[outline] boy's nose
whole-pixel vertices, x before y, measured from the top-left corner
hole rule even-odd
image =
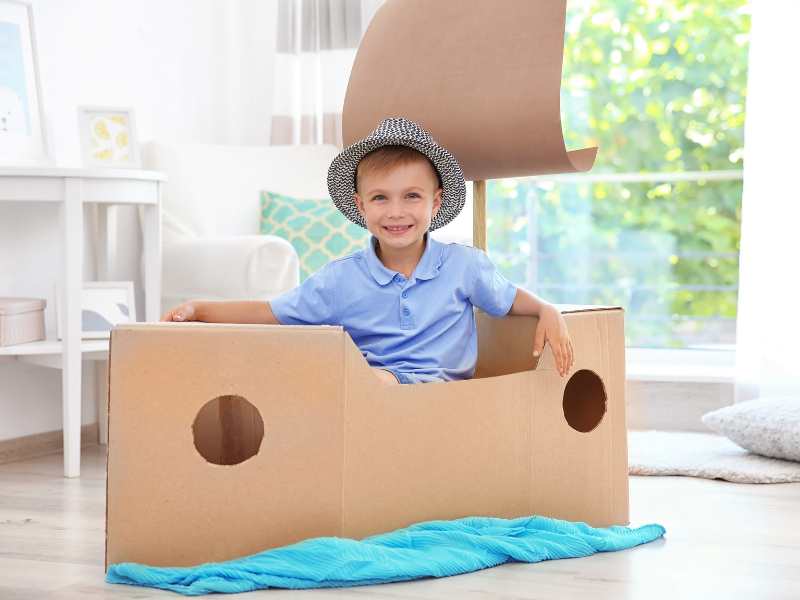
[[[387,209],[387,213],[389,217],[396,217],[398,218],[404,216],[404,207],[403,203],[399,200],[393,200],[388,203]]]

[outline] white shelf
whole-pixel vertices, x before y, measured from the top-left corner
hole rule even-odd
[[[63,291],[57,310],[63,315],[64,340],[51,339],[12,346],[0,347],[0,364],[27,364],[61,370],[62,419],[64,435],[64,476],[77,477],[80,473],[82,389],[82,364],[88,360],[108,360],[109,339],[80,339],[82,287],[83,279],[86,205],[91,205],[97,217],[97,230],[91,233],[97,253],[97,280],[109,280],[110,265],[115,247],[113,232],[116,205],[126,204],[136,207],[141,221],[144,270],[145,320],[151,321],[159,319],[161,288],[161,198],[166,177],[163,173],[134,169],[113,169],[43,166],[0,167],[0,201],[13,203],[42,202],[56,205],[60,234],[60,251],[56,259],[61,268],[58,280]],[[98,404],[101,441],[105,437],[104,426],[105,402]]]
[[[0,356],[50,355],[55,354],[60,355],[62,352],[63,341],[55,339],[47,339],[45,340],[15,345],[5,346],[0,346]],[[109,340],[107,339],[85,339],[81,341],[81,353],[104,351],[107,352]]]
[[[63,369],[63,342],[54,338],[40,341],[0,347],[0,363],[24,363],[48,368]],[[109,339],[86,339],[81,341],[81,360],[107,360]]]
[[[57,178],[72,177],[106,179],[117,179],[155,181],[167,181],[166,173],[141,169],[105,168],[63,167],[0,167],[0,177],[50,177]]]

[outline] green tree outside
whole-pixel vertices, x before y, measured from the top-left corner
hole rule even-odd
[[[552,183],[523,178],[489,181],[488,248],[504,274],[556,303],[620,304],[626,308],[626,345],[645,347],[686,347],[692,344],[734,344],[742,180],[614,183]],[[562,83],[562,117],[568,149],[596,145],[600,148],[593,173],[741,170],[750,18],[746,0],[691,1],[593,0],[569,3]],[[531,265],[532,253],[539,258]]]

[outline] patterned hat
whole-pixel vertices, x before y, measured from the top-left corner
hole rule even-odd
[[[356,171],[360,160],[368,153],[380,147],[390,145],[403,145],[417,150],[429,158],[439,173],[442,185],[441,205],[430,226],[430,231],[440,228],[454,219],[460,212],[465,204],[466,188],[462,170],[457,160],[450,152],[435,141],[430,133],[414,122],[401,117],[391,117],[383,120],[377,128],[365,138],[352,144],[334,158],[329,168],[327,180],[329,193],[338,209],[351,221],[366,229],[366,225],[354,202]]]

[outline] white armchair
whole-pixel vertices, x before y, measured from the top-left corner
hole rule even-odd
[[[317,198],[328,197],[326,184],[327,168],[338,151],[335,146],[236,146],[150,142],[143,146],[143,160],[145,168],[166,172],[168,179],[163,200],[163,256],[162,305],[165,309],[192,298],[215,300],[236,299],[270,299],[296,286],[299,281],[299,263],[297,254],[289,242],[276,236],[259,234],[260,191],[268,190],[298,197]]]

